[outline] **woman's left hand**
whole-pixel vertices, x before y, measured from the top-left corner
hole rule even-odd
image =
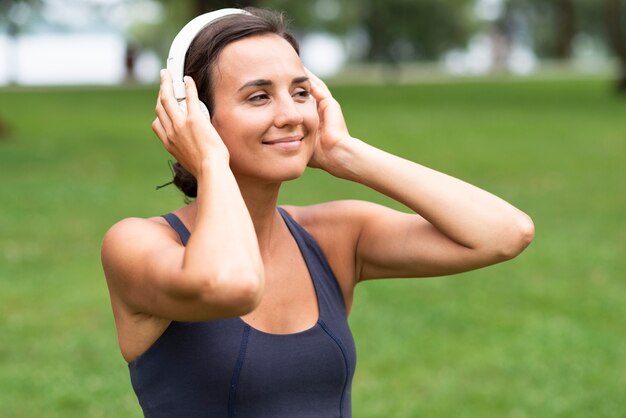
[[[347,128],[340,105],[333,97],[330,91],[324,82],[307,69],[305,68],[306,73],[310,80],[311,84],[311,93],[317,102],[317,110],[319,115],[320,121],[316,146],[312,157],[309,163],[310,167],[323,169],[333,175],[343,165],[339,156],[341,147],[338,145],[343,145],[352,140]]]

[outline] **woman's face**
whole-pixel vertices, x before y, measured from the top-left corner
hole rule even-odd
[[[315,100],[310,94],[310,84],[299,56],[287,41],[273,34],[245,38],[231,43],[222,50],[213,71],[214,89],[213,93],[214,103],[212,122],[230,152],[230,165],[235,175],[273,182],[277,182],[296,178],[302,174],[312,155],[315,145],[319,119]]]

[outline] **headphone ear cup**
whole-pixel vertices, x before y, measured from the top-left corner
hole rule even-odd
[[[204,103],[205,102],[200,101],[199,103],[200,103],[201,112],[210,120],[211,118],[210,113],[207,107]]]

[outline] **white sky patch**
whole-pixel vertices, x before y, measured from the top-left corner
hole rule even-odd
[[[78,5],[74,2],[65,2],[58,0],[49,0],[44,3],[44,9],[43,13],[46,21],[51,23],[62,24],[70,27],[71,28],[89,28],[94,22],[95,17],[91,11],[83,5]]]
[[[533,51],[529,48],[523,45],[514,45],[507,60],[507,65],[510,71],[514,73],[514,74],[525,75],[532,73],[537,67],[537,59]]]
[[[0,36],[0,85],[7,83],[9,76],[9,64],[8,57],[11,53],[10,50],[11,46],[9,41],[6,36]]]
[[[124,64],[125,42],[121,36],[113,34],[83,35],[75,35],[50,34],[48,35],[24,35],[13,41],[3,37],[0,43],[0,60],[4,65],[0,66],[0,84],[7,84],[9,75],[13,73],[17,84],[45,85],[58,84],[114,84],[124,80]]]
[[[132,1],[112,0],[91,0],[87,2],[70,2],[63,0],[49,0],[45,1],[44,16],[48,22],[60,24],[72,28],[82,30],[88,30],[106,23],[108,27],[113,27],[125,29],[135,23],[156,23],[163,19],[163,7],[160,3],[150,0],[136,0]]]
[[[346,59],[346,52],[344,47],[340,38],[328,33],[312,33],[304,37],[300,43],[300,56],[306,67],[310,69],[315,74],[321,77],[331,76],[339,72],[345,63]]]
[[[159,70],[164,67],[164,64],[160,58],[152,51],[144,51],[137,58],[134,74],[138,81],[145,83],[156,83],[159,79]]]
[[[162,5],[153,1],[134,1],[134,2],[121,5],[112,9],[108,20],[112,23],[126,28],[135,23],[139,23],[152,24],[160,22],[163,18],[164,13]]]
[[[491,42],[487,35],[484,34],[474,35],[470,41],[467,50],[453,50],[447,53],[444,57],[444,66],[448,72],[455,74],[472,74],[474,75],[487,73],[491,68],[493,64],[493,55]]]
[[[32,10],[31,6],[27,3],[23,2],[18,2],[13,4],[10,8],[7,16],[9,20],[16,24],[20,26],[26,24],[30,18],[32,14]]]
[[[455,49],[445,54],[443,61],[443,65],[446,71],[453,74],[462,75],[480,75],[489,73],[493,68],[495,63],[493,39],[486,32],[472,37],[466,50]],[[538,61],[536,56],[532,49],[526,45],[519,43],[515,43],[508,52],[506,59],[506,68],[514,74],[525,75],[532,73],[538,69]]]

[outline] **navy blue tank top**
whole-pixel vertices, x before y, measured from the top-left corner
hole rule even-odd
[[[278,208],[302,254],[314,284],[320,316],[314,326],[304,331],[292,334],[271,334],[255,329],[238,317],[199,322],[172,322],[152,346],[129,365],[132,385],[146,417],[209,417],[300,418],[351,417],[351,385],[356,363],[356,351],[352,335],[347,322],[344,300],[337,281],[325,257],[315,240],[282,209]],[[171,213],[164,216],[180,237],[184,246],[190,235],[180,219]]]

